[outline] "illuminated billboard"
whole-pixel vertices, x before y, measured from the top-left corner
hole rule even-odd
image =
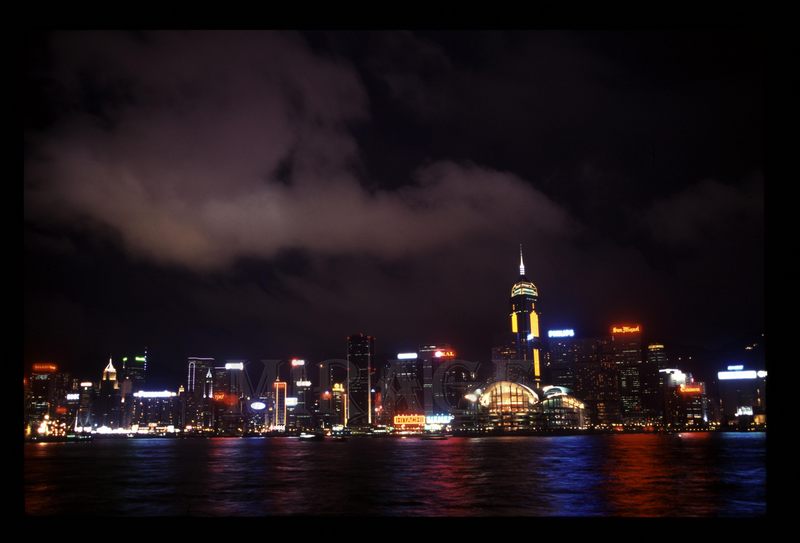
[[[740,371],[744,369],[744,366],[742,365],[729,365],[728,367],[727,365],[727,370],[732,371]]]
[[[266,404],[263,402],[259,401],[255,401],[250,404],[251,409],[258,411],[263,410],[266,408]]]
[[[305,380],[299,380],[301,381],[296,381],[296,386],[299,387],[311,387],[311,381]]]
[[[435,351],[434,356],[438,358],[452,358],[456,355],[455,351],[449,350],[439,350]]]
[[[225,365],[225,369],[228,370],[243,370],[243,366],[244,366],[243,362],[237,362],[235,363],[226,363]]]
[[[641,325],[637,324],[638,325],[616,325],[612,326],[611,330],[612,334],[641,333]]]
[[[32,368],[33,372],[42,373],[52,373],[57,371],[57,365],[52,363],[33,363]]]
[[[548,337],[553,338],[574,337],[575,334],[573,329],[565,329],[561,330],[548,330]]]
[[[417,353],[398,353],[397,355],[397,359],[400,360],[415,359],[419,358]]]
[[[453,415],[435,415],[431,416],[424,417],[427,424],[448,424],[454,419]]]
[[[753,370],[749,370],[745,371],[722,371],[718,372],[718,380],[732,380],[757,379],[757,372]]]
[[[292,359],[291,362],[292,367],[303,366],[305,365],[305,360],[297,359]]]
[[[424,426],[426,422],[426,417],[423,415],[395,415],[393,420],[395,425],[398,426],[403,425]]]
[[[145,398],[166,398],[173,397],[177,395],[175,392],[171,392],[164,390],[166,391],[139,391],[134,393],[134,397]]]
[[[286,397],[286,406],[288,407],[292,407],[297,406],[298,402],[298,398],[296,397]]]
[[[78,393],[69,393],[67,394],[66,395],[66,400],[68,401],[72,401],[79,400],[80,398],[80,394]]]

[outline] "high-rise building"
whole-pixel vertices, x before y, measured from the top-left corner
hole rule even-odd
[[[510,318],[511,330],[518,360],[532,360],[533,371],[527,382],[537,388],[541,386],[540,347],[539,316],[535,306],[538,299],[538,289],[525,275],[525,269],[522,252],[522,247],[520,244],[520,257],[519,276],[512,288],[510,302],[511,309]]]
[[[348,419],[347,426],[352,427],[364,427],[372,424],[372,400],[371,396],[372,381],[372,359],[374,355],[374,337],[365,335],[361,333],[347,337],[348,380],[347,378]]]
[[[421,375],[422,366],[418,352],[409,352],[407,353],[398,353],[397,358],[388,362],[383,378],[381,389],[382,393],[382,414],[381,421],[386,424],[391,424],[395,415],[404,415],[408,414],[421,415],[425,413],[424,396]]]
[[[119,381],[131,381],[131,387],[134,392],[142,389],[146,385],[147,367],[147,352],[146,348],[144,354],[127,355],[122,357],[120,366],[119,377]]]
[[[547,342],[548,348],[545,357],[545,380],[547,384],[562,387],[566,387],[571,390],[575,390],[575,374],[579,347],[576,342],[574,330],[570,329],[562,330],[549,330]]]
[[[138,391],[133,394],[133,405],[134,403],[132,430],[139,432],[146,432],[157,433],[172,432],[184,425],[180,415],[180,403],[177,392],[165,391]]]
[[[110,358],[102,374],[96,406],[95,420],[101,427],[116,428],[120,427],[122,422],[120,409],[122,405],[122,400],[120,396],[119,384],[117,378],[117,372],[113,365],[111,358]]]
[[[591,420],[594,425],[605,426],[620,423],[618,371],[614,359],[614,353],[610,346],[611,342],[607,338],[591,339],[574,339],[576,368],[575,375],[575,396],[584,402],[589,411]]]
[[[312,408],[311,389],[312,384],[307,376],[305,360],[295,358],[291,360],[291,371],[290,388],[292,396],[297,398],[297,404],[293,409],[294,420],[296,428],[305,429],[311,429],[312,425],[311,408]]]
[[[37,428],[45,417],[52,418],[59,402],[58,371],[57,364],[46,362],[33,363],[28,385],[28,396],[25,408],[26,416],[26,425],[30,428]]]
[[[418,358],[422,368],[422,384],[424,415],[431,416],[438,412],[434,407],[444,405],[444,390],[439,383],[434,387],[434,376],[441,362],[454,359],[456,354],[454,349],[448,344],[441,344],[437,345],[427,345],[419,347]]]
[[[633,325],[612,325],[611,330],[611,345],[614,356],[614,361],[618,369],[619,385],[620,409],[623,422],[627,424],[641,423],[646,420],[642,405],[642,363],[641,324]]]
[[[664,405],[662,388],[659,382],[659,370],[668,368],[669,362],[664,345],[660,343],[652,343],[647,346],[644,363],[642,366],[641,381],[642,406],[645,417],[652,422],[658,423],[663,422],[664,414],[663,409]]]
[[[184,422],[187,427],[191,427],[191,431],[195,432],[213,428],[212,420],[213,384],[213,370],[215,363],[215,359],[206,357],[188,357],[188,366],[187,385],[185,393],[185,417]]]
[[[130,427],[133,422],[133,412],[134,406],[133,393],[145,389],[146,385],[147,367],[147,350],[145,349],[144,354],[130,354],[120,357],[116,367],[118,368],[117,377],[121,407],[121,423],[122,427]]]
[[[287,395],[287,384],[288,383],[276,380],[273,384],[274,398],[274,417],[272,430],[278,431],[282,432],[286,430],[287,414],[287,405],[286,401]]]
[[[749,370],[742,364],[727,366],[727,370],[718,372],[718,383],[722,414],[722,423],[727,426],[745,428],[752,424],[759,425],[766,425],[766,386],[767,370]]]

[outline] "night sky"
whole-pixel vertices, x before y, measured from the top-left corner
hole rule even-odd
[[[379,359],[424,343],[450,342],[464,359],[487,361],[508,326],[510,288],[518,274],[518,244],[523,243],[527,276],[539,287],[542,329],[572,327],[580,337],[604,334],[613,322],[641,322],[647,340],[664,342],[670,350],[696,353],[693,370],[706,378],[764,331],[763,36],[740,31],[610,32],[204,32],[30,33],[24,64],[24,361],[49,360],[84,378],[98,379],[109,356],[148,350],[155,383],[174,388],[185,380],[186,357],[323,359],[344,357],[347,334],[374,334]]]

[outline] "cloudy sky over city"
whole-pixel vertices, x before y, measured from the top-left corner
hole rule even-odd
[[[108,356],[148,349],[154,372],[169,384],[182,376],[186,356],[230,358],[343,357],[349,333],[374,334],[379,358],[425,343],[450,342],[464,358],[486,361],[508,326],[510,288],[517,275],[519,243],[523,243],[527,276],[538,286],[543,328],[573,327],[579,336],[603,335],[614,322],[641,322],[647,339],[702,353],[710,367],[764,332],[763,55],[760,36],[744,32],[185,32],[72,32],[29,35],[25,67],[24,180],[25,361],[52,360],[88,377],[98,377]]]

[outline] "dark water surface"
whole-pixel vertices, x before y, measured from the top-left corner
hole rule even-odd
[[[766,438],[764,433],[688,433],[677,435],[645,435],[641,434],[534,437],[451,438],[446,440],[352,438],[345,442],[305,442],[292,438],[135,439],[71,443],[26,443],[24,449],[24,507],[28,514],[189,515],[231,516],[300,514],[445,515],[493,515],[738,516],[766,514]]]

